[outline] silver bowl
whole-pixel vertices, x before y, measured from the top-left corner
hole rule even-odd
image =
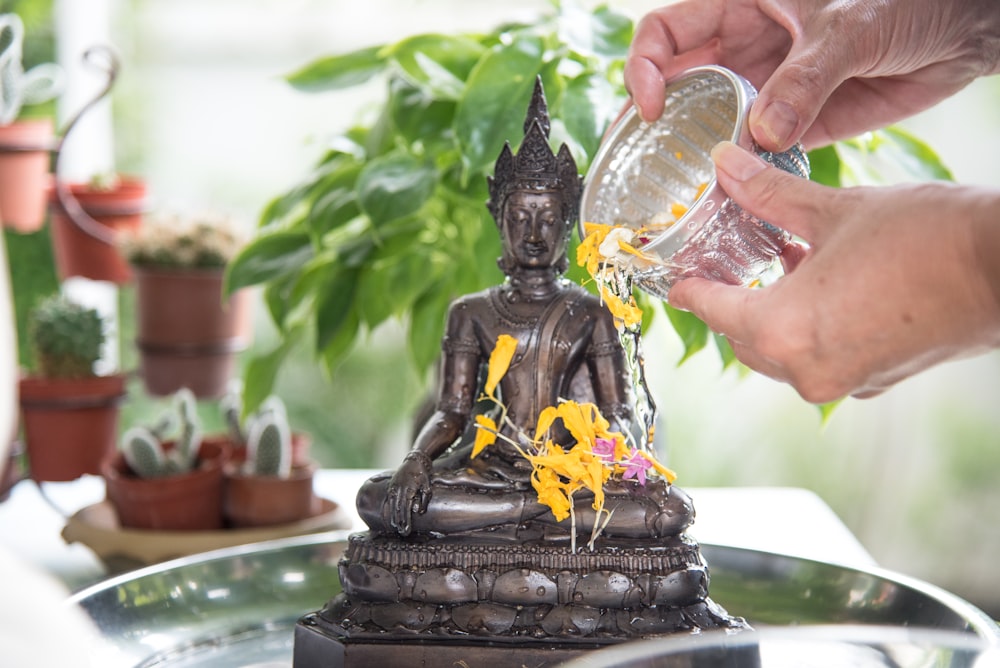
[[[734,203],[717,182],[710,153],[715,144],[727,140],[754,151],[769,163],[798,176],[808,177],[810,164],[801,145],[782,153],[764,152],[755,145],[748,129],[747,116],[757,92],[747,80],[724,67],[708,66],[690,69],[666,84],[666,100],[662,116],[654,123],[644,123],[633,106],[613,126],[588,170],[580,209],[581,237],[584,223],[600,223],[639,229],[677,204],[688,207],[684,215],[640,250],[655,261],[652,267],[635,268],[634,281],[641,289],[664,299],[671,286],[682,277],[698,276],[734,285],[747,285],[763,276],[789,241],[789,234],[755,217]]]
[[[291,668],[294,626],[298,617],[316,610],[340,590],[337,565],[346,545],[348,531],[337,531],[234,547],[167,562],[113,578],[76,594],[70,601],[91,617],[101,634],[88,653],[101,668]],[[865,638],[893,642],[905,630],[907,643],[926,643],[934,632],[976,652],[1000,649],[1000,628],[984,613],[963,600],[924,582],[882,570],[863,570],[739,548],[702,544],[702,551],[711,569],[711,597],[732,614],[744,617],[757,629],[763,632],[815,625],[864,628]],[[633,654],[630,645],[592,653],[599,666],[696,665],[730,665],[722,664],[628,663],[645,653],[685,655],[702,649],[702,642],[683,635],[659,641],[655,647],[639,643]],[[763,636],[770,646],[773,636]]]

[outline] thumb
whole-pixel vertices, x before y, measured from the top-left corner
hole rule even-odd
[[[758,144],[766,150],[778,152],[786,150],[799,140],[813,124],[832,93],[847,77],[829,56],[823,57],[825,38],[819,38],[807,49],[792,49],[788,56],[761,87],[748,116],[751,133]]]
[[[729,142],[721,142],[713,148],[711,155],[715,163],[717,180],[729,197],[743,209],[758,218],[798,236],[811,244],[819,242],[828,212],[837,210],[831,201],[834,189],[814,183],[805,178],[793,175],[769,164],[755,154]]]

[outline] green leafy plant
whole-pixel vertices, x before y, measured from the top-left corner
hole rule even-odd
[[[50,63],[39,64],[27,71],[24,70],[23,61],[24,25],[17,13],[0,14],[0,125],[10,124],[18,118],[24,105],[39,104],[55,97],[62,86],[63,72],[57,65]]]
[[[165,412],[153,425],[132,427],[123,434],[121,440],[121,450],[126,462],[133,473],[142,478],[158,478],[192,471],[196,465],[202,437],[201,423],[197,412],[194,394],[185,387],[175,393],[172,400],[173,411]],[[177,434],[172,448],[168,448],[166,444],[173,432]]]
[[[633,19],[604,4],[590,10],[570,1],[553,3],[551,10],[529,23],[510,23],[481,34],[426,34],[317,60],[288,76],[288,82],[304,92],[347,88],[380,76],[386,80],[386,97],[375,117],[338,135],[301,184],[273,199],[261,214],[259,232],[227,268],[226,290],[261,284],[267,307],[283,338],[275,349],[249,361],[244,399],[251,410],[269,394],[285,355],[302,340],[314,340],[316,355],[331,372],[362,336],[393,317],[403,321],[411,359],[419,371],[426,371],[437,357],[447,306],[456,297],[497,283],[503,278],[496,266],[501,244],[486,207],[486,179],[505,141],[520,141],[521,121],[537,75],[543,80],[552,122],[551,142],[568,144],[581,171],[585,172],[606,128],[627,100],[621,73],[634,28]],[[723,338],[712,337],[702,322],[664,306],[671,322],[685,343],[685,358],[715,340],[726,363],[734,359]],[[917,141],[895,133],[885,140],[864,140],[867,147],[906,157],[904,164],[937,164],[934,155]],[[812,156],[817,179],[838,186],[853,166],[837,146]],[[583,274],[574,268],[569,277],[582,280]]]
[[[52,378],[82,378],[94,376],[93,365],[100,357],[105,338],[105,323],[97,310],[85,307],[58,293],[43,300],[33,311],[29,325],[29,335],[38,371],[42,376]]]
[[[142,227],[138,233],[122,238],[121,249],[128,262],[134,266],[167,269],[222,269],[232,259],[244,244],[244,240],[227,217],[206,215],[191,219],[173,214],[163,216]]]

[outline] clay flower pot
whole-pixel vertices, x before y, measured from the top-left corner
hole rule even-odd
[[[20,403],[25,444],[31,478],[37,481],[71,481],[85,474],[99,474],[103,463],[114,454],[118,427],[119,405],[126,393],[124,374],[76,379],[59,379],[36,377],[23,377],[19,383]]]
[[[236,528],[261,527],[293,523],[318,514],[320,510],[320,500],[313,492],[313,483],[316,467],[310,463],[293,466],[289,477],[247,475],[239,472],[239,466],[231,462],[227,469],[223,506],[223,511],[229,525]]]
[[[35,232],[42,227],[46,216],[46,195],[50,180],[50,152],[52,148],[54,135],[53,124],[50,119],[23,120],[0,127],[0,219],[5,227],[9,227],[21,233]]]
[[[251,293],[243,289],[224,301],[222,292],[223,270],[167,270],[134,266],[136,281],[137,315],[138,319],[136,344],[140,353],[141,374],[148,392],[154,395],[167,395],[187,386],[198,398],[213,398],[222,396],[235,370],[235,356],[249,345],[251,328]]]
[[[166,477],[145,479],[134,476],[120,451],[106,463],[101,471],[106,483],[107,499],[115,509],[122,527],[140,529],[178,531],[217,530],[223,528],[222,500],[224,480],[223,469],[229,450],[225,440],[205,438],[199,449],[198,468],[190,472]]]
[[[83,212],[75,209],[70,202],[64,202],[59,199],[58,190],[54,188],[50,198],[52,215],[51,234],[58,273],[62,280],[75,276],[121,284],[129,282],[132,277],[131,269],[113,241],[118,235],[134,233],[140,228],[146,204],[146,187],[143,181],[131,178],[123,178],[110,189],[95,188],[88,184],[71,184],[63,187],[66,196],[74,200]]]

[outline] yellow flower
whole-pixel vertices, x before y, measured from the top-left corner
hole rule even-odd
[[[642,311],[636,304],[632,296],[627,304],[603,285],[599,287],[602,298],[617,322],[628,328],[632,327],[641,323],[642,315]]]
[[[649,461],[652,465],[653,469],[657,471],[660,475],[664,477],[668,483],[672,483],[676,480],[677,476],[675,472],[659,463],[654,457],[644,451],[638,451],[639,454]]]
[[[600,252],[600,246],[613,228],[610,224],[584,223],[584,237],[577,249],[576,259],[578,266],[586,266],[588,273],[592,276],[596,275],[604,258]]]
[[[501,333],[498,337],[494,348],[490,356],[488,366],[488,374],[484,390],[490,398],[496,399],[494,392],[501,378],[505,375],[518,345],[517,338]]]
[[[560,480],[558,475],[550,469],[539,467],[535,467],[532,474],[532,484],[537,494],[539,502],[549,507],[558,522],[569,517],[572,502],[566,491],[566,485]]]
[[[485,415],[480,414],[475,416],[475,420],[477,427],[477,431],[472,452],[470,457],[474,458],[486,447],[495,443],[497,436],[497,427],[493,419]]]

